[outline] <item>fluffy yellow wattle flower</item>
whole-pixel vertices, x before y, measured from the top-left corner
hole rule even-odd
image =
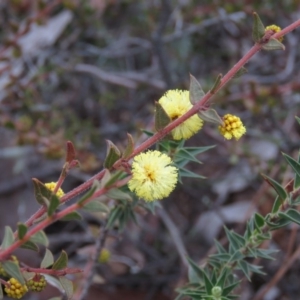
[[[45,183],[45,185],[47,188],[53,192],[56,186],[56,183],[55,182],[51,182],[49,183]],[[64,196],[64,193],[62,189],[60,187],[56,193],[56,196],[57,194],[58,198],[62,198],[60,197]]]
[[[172,121],[180,117],[193,107],[189,98],[189,91],[173,90],[169,90],[160,98],[159,102]],[[172,130],[171,134],[175,140],[187,139],[196,133],[202,128],[203,124],[203,120],[196,115],[194,115],[174,129]]]
[[[279,26],[275,25],[270,25],[266,27],[265,30],[265,31],[270,30],[271,30],[275,33],[280,32],[281,30],[281,28]],[[278,41],[282,42],[283,38],[283,36],[279,38],[278,37]]]
[[[219,129],[220,133],[227,139],[232,139],[233,137],[237,140],[243,135],[246,133],[246,129],[241,121],[239,117],[230,114],[226,114],[223,118],[224,124],[222,127],[220,124]]]
[[[178,177],[178,172],[177,168],[171,165],[172,161],[170,157],[163,153],[158,151],[150,151],[152,150],[140,154],[135,157],[132,164],[132,177],[128,183],[129,189],[134,192],[139,197],[149,202],[162,199],[168,196],[174,189],[176,185]]]

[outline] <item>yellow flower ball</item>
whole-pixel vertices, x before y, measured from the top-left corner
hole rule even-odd
[[[45,183],[45,185],[49,190],[53,192],[56,186],[56,183],[54,182],[50,182],[52,183]],[[60,187],[56,193],[56,196],[57,194],[58,198],[62,198],[60,197],[64,196],[64,193],[62,189]]]
[[[132,177],[128,183],[128,186],[131,191],[135,192],[136,195],[146,201],[153,201],[162,199],[168,196],[174,189],[176,185],[178,178],[178,172],[177,168],[171,165],[172,161],[170,157],[163,153],[155,150],[156,151],[149,151],[140,154],[135,157],[132,164]]]
[[[47,283],[44,276],[40,274],[35,274],[35,276],[26,283],[28,288],[33,291],[38,292],[39,292],[43,291],[47,284]]]
[[[237,140],[243,135],[246,133],[246,129],[241,121],[239,117],[230,114],[226,114],[223,118],[224,124],[222,127],[220,124],[219,129],[220,133],[228,140],[234,138]]]
[[[186,112],[192,108],[192,105],[189,98],[189,91],[173,90],[169,90],[161,97],[159,101],[158,101],[172,121],[180,117],[186,113]],[[203,120],[196,115],[194,115],[188,119],[174,129],[172,130],[171,134],[175,140],[187,139],[196,133],[202,128],[203,124]]]
[[[4,289],[8,296],[15,299],[19,299],[23,297],[24,295],[28,290],[27,286],[25,285],[21,285],[21,283],[17,280],[14,278],[12,278],[8,280],[8,284]]]
[[[98,261],[101,263],[107,263],[109,260],[111,256],[111,254],[109,250],[107,249],[102,249],[98,258]]]
[[[271,30],[275,33],[274,34],[281,31],[281,28],[279,26],[275,25],[270,25],[266,27],[265,30],[265,31],[270,30]],[[283,40],[283,36],[279,38],[278,37],[278,41],[282,42]]]

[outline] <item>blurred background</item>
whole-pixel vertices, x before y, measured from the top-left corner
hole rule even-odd
[[[211,88],[218,74],[224,74],[254,45],[251,35],[253,10],[259,14],[265,26],[273,24],[285,27],[300,17],[300,5],[298,0],[268,1],[117,0],[1,0],[0,6],[0,238],[6,224],[15,229],[18,221],[23,222],[39,208],[33,197],[32,177],[44,182],[57,180],[64,162],[66,141],[74,142],[81,168],[71,172],[63,186],[65,192],[79,185],[101,169],[106,152],[106,138],[122,148],[126,145],[126,132],[132,134],[137,144],[146,139],[141,129],[153,130],[154,103],[169,89],[188,89],[190,72],[199,80],[205,92]],[[243,234],[245,223],[255,210],[264,215],[270,211],[275,192],[262,180],[261,172],[284,184],[291,179],[292,173],[283,162],[281,151],[296,158],[299,150],[300,127],[294,117],[300,114],[300,58],[299,47],[300,33],[299,29],[284,37],[285,51],[259,52],[246,66],[248,73],[232,81],[213,98],[212,104],[219,114],[233,113],[239,116],[247,128],[247,135],[237,142],[224,140],[214,125],[206,124],[198,134],[186,142],[190,146],[216,146],[198,157],[204,164],[189,164],[189,169],[208,178],[202,180],[190,178],[184,180],[168,198],[160,203],[165,209],[157,215],[137,212],[138,225],[130,222],[120,235],[117,230],[111,232],[105,246],[112,255],[107,263],[99,262],[93,284],[87,299],[124,299],[167,300],[176,298],[175,289],[187,282],[187,271],[180,257],[178,245],[184,245],[184,252],[201,264],[213,249],[214,238],[225,242],[223,224]],[[299,260],[284,273],[280,272],[281,268],[298,247],[300,239],[298,228],[293,226],[275,232],[271,243],[265,245],[279,250],[275,261],[257,261],[264,266],[265,276],[254,275],[251,282],[243,281],[239,299],[299,299]],[[63,248],[70,256],[69,266],[83,268],[93,248],[101,220],[94,214],[85,214],[84,222],[54,223],[47,231],[51,250],[57,255]],[[38,266],[44,251],[37,255],[27,250],[19,250],[16,255],[25,263],[33,267]],[[54,288],[49,287],[41,294],[28,294],[24,299],[47,299],[60,293]],[[277,283],[269,285],[268,292],[262,297],[258,292],[278,275]],[[72,276],[76,285],[80,281],[80,276]]]

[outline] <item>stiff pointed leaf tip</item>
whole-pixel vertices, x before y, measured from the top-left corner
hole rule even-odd
[[[67,142],[67,147],[66,162],[70,163],[75,159],[76,155],[75,148],[72,142],[70,141]]]
[[[126,159],[127,158],[131,155],[134,150],[134,142],[133,138],[131,134],[127,133],[127,145],[122,155],[122,158]]]
[[[256,43],[260,41],[261,39],[265,34],[265,28],[261,20],[256,12],[254,12],[253,15],[254,18],[253,27],[252,35],[253,39]]]
[[[202,99],[205,94],[200,84],[194,76],[190,74],[190,86],[189,93],[190,101],[193,105],[200,100]]]
[[[107,155],[104,162],[104,167],[108,169],[110,169],[114,164],[121,156],[121,152],[116,145],[111,142],[110,140],[106,140],[107,146]]]

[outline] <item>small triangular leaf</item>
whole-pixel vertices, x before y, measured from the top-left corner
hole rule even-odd
[[[38,203],[43,206],[48,206],[49,202],[51,198],[52,194],[51,190],[50,190],[41,182],[38,179],[34,178],[32,179],[34,186],[34,191],[35,197]]]
[[[132,135],[131,136],[128,132],[127,135],[127,144],[125,149],[122,155],[122,158],[126,159],[127,158],[131,155],[134,149],[134,141]]]
[[[159,131],[166,127],[171,121],[171,119],[159,102],[155,102],[155,127],[156,131]]]
[[[93,200],[93,201],[89,203],[82,207],[82,209],[83,209],[90,212],[102,212],[107,213],[109,212],[109,208],[103,203],[99,202],[95,200]]]
[[[268,43],[263,45],[262,48],[265,50],[285,50],[285,46],[279,41],[276,39],[271,37]]]
[[[282,201],[284,201],[287,197],[287,193],[285,189],[277,182],[271,178],[263,174],[262,175],[262,176],[275,190]]]
[[[59,220],[61,221],[65,221],[78,220],[82,220],[82,218],[80,214],[78,212],[74,211],[75,212],[72,212],[68,214]]]
[[[83,203],[91,197],[92,197],[95,192],[99,187],[100,189],[100,185],[99,181],[95,180],[92,185],[91,189],[81,197],[77,203],[79,204],[77,205],[83,205]]]
[[[255,43],[259,42],[261,38],[265,35],[265,28],[260,18],[256,12],[254,12],[253,14],[254,20],[253,25],[252,36]]]
[[[298,210],[292,209],[288,209],[288,210],[284,212],[280,212],[278,213],[279,217],[280,217],[287,220],[291,221],[299,225],[300,225],[300,212],[296,211]]]
[[[27,226],[24,224],[19,222],[18,225],[18,237],[21,241],[26,234],[27,232]]]
[[[219,74],[217,77],[215,82],[213,86],[210,91],[212,93],[210,94],[215,94],[219,88],[221,83],[222,78],[222,74]]]
[[[72,281],[68,279],[65,277],[58,277],[59,280],[65,292],[68,299],[71,299],[73,294],[73,285]]]
[[[40,267],[43,268],[47,268],[53,265],[54,261],[54,258],[52,252],[48,249],[46,248],[45,254],[41,263]]]
[[[58,270],[66,268],[68,263],[68,256],[67,254],[63,249],[60,255],[57,260],[56,260],[52,266],[53,271],[54,270]]]
[[[241,67],[235,74],[232,78],[235,79],[240,77],[249,71],[244,67]]]
[[[14,262],[10,261],[4,261],[3,263],[2,261],[2,266],[5,271],[12,277],[16,279],[23,285],[25,284],[25,282],[20,269],[19,265]]]
[[[190,74],[190,82],[189,95],[190,101],[193,105],[203,98],[203,97],[205,94],[200,84],[194,76]]]
[[[48,216],[52,216],[53,215],[60,204],[60,201],[58,197],[54,194],[51,195],[51,196],[49,205],[47,211]]]
[[[9,226],[5,226],[5,228],[3,240],[1,245],[1,249],[4,250],[6,249],[13,244],[14,240],[14,235],[12,230]]]
[[[199,111],[198,114],[199,118],[200,118],[204,121],[216,124],[223,126],[224,123],[223,120],[214,109],[208,109],[204,111]]]
[[[37,244],[29,240],[27,241],[20,246],[21,248],[36,251],[34,252],[39,252],[39,248]]]
[[[196,178],[200,179],[204,179],[207,178],[203,176],[188,170],[184,168],[180,168],[179,171],[180,176],[183,177]]]
[[[109,140],[106,140],[107,146],[107,154],[103,166],[104,164],[104,168],[111,169],[114,164],[121,156],[121,152],[116,145]]]
[[[36,233],[32,236],[31,235],[30,241],[32,241],[32,242],[41,244],[47,247],[49,245],[49,241],[45,233],[43,232],[45,231],[40,231]]]

